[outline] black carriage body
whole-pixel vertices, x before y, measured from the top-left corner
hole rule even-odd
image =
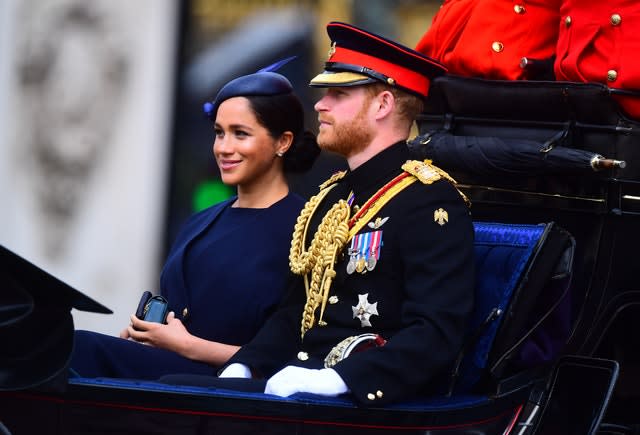
[[[541,149],[546,146],[592,151],[607,158],[626,162],[626,166],[598,171],[587,169],[578,171],[568,163],[566,170],[557,168],[547,171],[523,167],[522,172],[512,176],[496,171],[493,177],[479,171],[470,171],[455,164],[445,167],[457,181],[473,203],[472,212],[475,220],[527,223],[554,221],[574,235],[576,243],[572,289],[572,331],[564,353],[611,359],[620,363],[620,377],[609,406],[607,419],[637,428],[640,420],[636,415],[640,405],[640,357],[637,351],[640,341],[640,287],[635,259],[640,242],[640,123],[625,117],[605,86],[593,83],[516,81],[493,81],[456,77],[440,77],[433,82],[427,109],[417,123],[422,137],[442,133],[465,137],[499,138],[515,144],[521,139],[538,142]]]

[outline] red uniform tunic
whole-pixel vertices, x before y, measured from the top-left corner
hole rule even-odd
[[[431,26],[418,43],[416,50],[444,63],[450,73],[492,79],[535,79],[539,72],[534,65],[551,58],[554,53],[558,34],[559,8],[561,0],[446,0],[434,18]]]
[[[563,0],[560,10],[561,16],[557,53],[554,69],[557,80],[561,80],[604,83],[615,92],[619,90],[634,90],[639,91],[637,96],[616,96],[624,111],[633,118],[640,118],[640,37],[640,2],[636,0]]]

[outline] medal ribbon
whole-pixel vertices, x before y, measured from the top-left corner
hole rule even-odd
[[[380,257],[380,251],[382,239],[382,230],[378,230],[370,233],[372,240],[370,244],[369,255],[374,257],[378,261]]]

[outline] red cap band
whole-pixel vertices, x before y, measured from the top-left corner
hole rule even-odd
[[[421,95],[426,96],[428,93],[430,81],[426,76],[396,64],[363,53],[338,46],[336,46],[334,51],[327,62],[336,62],[362,66],[384,75],[393,79],[398,86],[406,88]]]

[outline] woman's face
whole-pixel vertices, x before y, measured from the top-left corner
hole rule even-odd
[[[271,137],[267,129],[258,122],[248,100],[243,97],[233,97],[223,102],[218,109],[214,127],[215,133],[213,152],[220,171],[222,181],[226,184],[247,188],[254,186],[260,186],[261,181],[281,172],[281,165],[276,154],[278,141]]]

